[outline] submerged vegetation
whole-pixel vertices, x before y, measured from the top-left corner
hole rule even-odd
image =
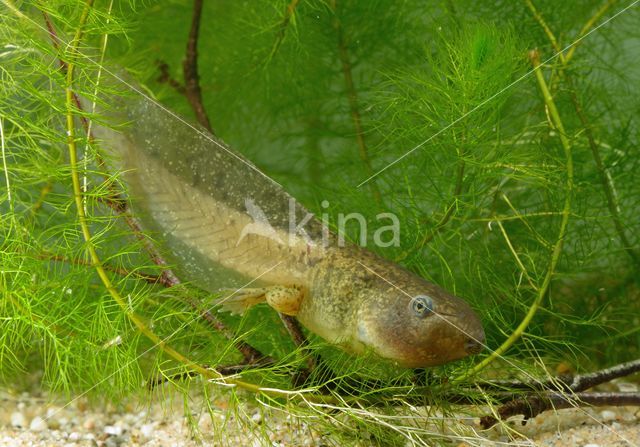
[[[640,200],[638,128],[640,65],[632,63],[640,56],[637,2],[608,0],[555,2],[547,0],[468,2],[298,0],[249,2],[204,2],[196,66],[187,44],[192,24],[192,1],[159,2],[58,0],[42,1],[1,0],[0,11],[0,133],[2,152],[0,179],[0,378],[13,384],[32,371],[43,370],[42,386],[72,395],[83,391],[117,400],[124,395],[149,392],[145,382],[187,390],[198,385],[207,395],[218,388],[239,399],[250,399],[324,422],[339,444],[366,436],[372,443],[425,442],[438,436],[422,421],[428,412],[448,414],[455,402],[495,404],[496,399],[477,385],[495,379],[545,382],[558,373],[589,371],[640,357]],[[214,306],[216,297],[174,279],[159,262],[162,250],[138,232],[122,199],[126,194],[117,172],[109,172],[98,143],[87,138],[87,132],[100,116],[76,104],[76,95],[91,98],[145,93],[175,112],[202,124],[282,184],[298,201],[336,225],[338,215],[359,212],[375,230],[380,212],[394,213],[400,220],[400,245],[372,249],[468,300],[483,319],[489,348],[480,355],[422,373],[347,355],[308,333],[309,345],[296,346],[273,310],[259,306],[243,317],[204,312]],[[201,96],[182,75],[184,65],[197,68]],[[346,226],[354,242],[361,238],[356,226]],[[122,77],[145,87],[133,92]],[[324,360],[309,369],[311,354]],[[230,368],[250,362],[254,368]]]

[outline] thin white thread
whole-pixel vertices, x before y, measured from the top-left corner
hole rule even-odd
[[[82,393],[75,397],[52,413],[47,415],[44,419],[45,421],[54,416],[77,400],[81,398],[97,387],[101,384],[108,380],[123,369],[140,359],[140,358],[159,346],[165,343],[187,326],[198,319],[200,317],[196,317],[185,322],[169,335],[140,354],[133,359],[126,363],[115,371],[93,385]],[[233,293],[221,300],[223,302],[259,279],[280,265],[284,261],[279,261],[279,262],[233,292]],[[207,313],[219,305],[218,300],[212,306],[206,309]]]
[[[86,55],[80,53],[80,55],[149,101],[174,118],[187,126],[248,166],[275,184],[281,186],[274,180],[236,154],[231,151],[207,134],[203,132],[137,88]],[[528,76],[536,70],[539,66],[527,72],[527,73],[462,116],[385,167],[357,185],[357,189],[407,156],[452,126]],[[637,4],[640,0],[635,0],[632,4],[617,13],[545,61],[540,65],[546,64],[618,16]],[[123,368],[134,362],[160,344],[159,343],[151,347],[116,371],[64,405],[57,411],[50,415],[46,419],[50,418],[110,378]],[[576,408],[582,411],[596,422],[606,427],[612,432],[631,445],[631,442],[610,427],[596,419],[578,405]],[[408,296],[410,295],[359,261],[359,264]],[[235,293],[243,289],[282,263],[281,261],[234,292]],[[536,382],[543,383],[501,355],[499,357],[506,361]],[[195,318],[181,325],[178,329],[161,341],[163,343],[172,337],[185,326],[195,320]],[[465,332],[444,317],[438,316],[490,350],[487,346]],[[29,17],[20,13],[21,17],[25,18],[43,31],[49,31]],[[4,160],[4,139],[2,139],[3,158]],[[229,296],[222,300],[229,299]]]
[[[481,345],[489,351],[493,353],[495,352],[484,343],[474,337],[454,323],[435,311],[433,313],[456,329]],[[630,445],[634,444],[611,427],[598,420],[577,404],[574,408],[582,412],[594,421],[600,424],[606,428],[612,433],[618,436],[622,440],[626,442]],[[412,296],[401,288],[369,267],[359,261],[356,261],[364,268],[374,274],[405,295],[411,298]],[[533,381],[543,386],[543,382],[527,372],[508,359],[508,358],[498,354],[498,357],[521,372]],[[575,401],[567,394],[567,401],[573,404]]]
[[[135,92],[147,100],[178,121],[187,126],[201,136],[208,140],[221,149],[273,183],[282,188],[280,184],[268,176],[255,166],[237,154],[227,148],[206,132],[199,129],[145,93],[141,90],[125,80],[93,59],[89,56],[79,52],[77,55],[87,60],[101,69],[126,86],[131,90]],[[42,30],[48,33],[47,29],[29,17],[24,15],[23,17]],[[68,46],[71,44],[58,37],[58,40]]]
[[[467,112],[422,142],[417,145],[401,156],[370,176],[355,187],[359,188],[383,172],[420,148],[450,128],[454,125],[482,107],[503,93],[529,76],[542,66],[563,54],[567,50],[576,45],[581,41],[629,9],[637,4],[640,0],[635,0],[632,4],[626,7],[573,42],[561,50],[544,61],[539,65],[530,70],[507,86]]]

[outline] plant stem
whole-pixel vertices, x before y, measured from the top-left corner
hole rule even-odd
[[[439,231],[444,228],[453,216],[461,193],[462,193],[465,168],[465,161],[461,158],[458,163],[453,197],[445,213],[435,226],[429,232],[425,233],[423,237],[416,246],[404,252],[394,259],[395,262],[400,262],[405,259],[411,254],[419,251],[427,244],[431,242]]]
[[[213,135],[214,133],[202,101],[202,94],[199,82],[198,67],[198,54],[197,50],[203,3],[202,0],[194,0],[192,20],[187,46],[186,54],[186,58],[183,64],[183,69],[185,93],[195,113],[198,122],[208,130]]]
[[[559,53],[559,58],[563,60],[564,55],[561,51],[560,47],[555,36],[551,30],[546,23],[546,22],[531,0],[524,0],[526,5],[531,11],[534,17],[542,27],[550,42],[556,52]]]
[[[272,59],[278,51],[285,37],[287,29],[291,21],[295,14],[295,11],[300,0],[291,0],[289,4],[287,5],[284,17],[280,23],[277,32],[276,39],[268,57],[268,61]]]
[[[572,79],[568,72],[563,73],[569,87],[571,101],[578,117],[583,127],[603,188],[607,202],[607,206],[611,215],[616,231],[625,251],[637,267],[640,268],[640,255],[633,247],[631,242],[628,238],[620,214],[620,208],[614,186],[611,178],[602,160],[599,147],[597,143],[590,124],[583,110],[574,88]]]
[[[9,0],[1,0],[3,4],[9,8],[14,14],[20,18],[26,18],[26,17],[13,3],[13,1]]]
[[[541,13],[536,9],[531,0],[524,0],[534,17],[543,29],[555,51],[559,54],[559,59],[561,63],[561,72],[568,85],[570,98],[576,113],[583,127],[600,179],[606,199],[608,208],[616,231],[625,251],[636,266],[640,268],[640,254],[632,248],[632,244],[626,234],[620,213],[620,208],[614,186],[601,157],[599,146],[596,141],[591,125],[577,95],[571,74],[569,72],[569,62],[575,53],[576,45],[572,46],[566,55],[562,54],[560,46],[554,34],[544,19]],[[578,39],[586,34],[602,16],[618,0],[609,0],[585,23],[578,35]]]
[[[161,282],[161,277],[127,270],[119,267],[102,264],[106,271],[107,270],[124,277],[131,276],[145,281],[151,284],[155,284]],[[73,265],[93,267],[93,265],[90,261],[86,261],[81,259],[71,259],[45,251],[36,255],[36,258],[40,259],[65,263]]]
[[[128,318],[144,336],[148,338],[153,344],[175,360],[207,378],[225,385],[236,386],[251,392],[267,394],[276,397],[286,398],[297,397],[323,403],[336,401],[333,396],[317,394],[306,394],[298,391],[294,392],[271,388],[265,388],[255,384],[235,379],[226,378],[216,371],[204,367],[194,362],[167,344],[167,338],[162,339],[157,335],[144,323],[143,319],[132,310],[117,290],[109,278],[93,243],[92,238],[84,208],[80,179],[78,169],[77,151],[75,137],[74,106],[75,105],[73,87],[76,54],[83,35],[83,29],[92,7],[94,0],[87,0],[79,21],[76,33],[69,47],[69,61],[67,67],[67,71],[65,91],[66,95],[66,110],[67,142],[70,159],[70,166],[75,204],[80,226],[93,266],[106,289]]]
[[[523,273],[527,281],[532,288],[532,290],[538,290],[536,285],[531,278],[526,268],[520,259],[504,227],[500,221],[497,221],[497,224],[505,240],[519,267]]]
[[[551,120],[550,125],[557,130],[566,157],[566,167],[565,198],[557,240],[552,250],[550,263],[546,274],[535,299],[524,318],[511,335],[500,346],[481,362],[476,365],[468,372],[454,379],[456,383],[480,371],[509,349],[523,334],[537,312],[547,293],[557,265],[559,261],[570,216],[573,190],[573,183],[574,171],[571,144],[567,136],[560,116],[542,73],[538,50],[533,50],[528,54],[535,69],[535,75]]]
[[[525,417],[523,424],[528,420],[545,411],[553,409],[556,410],[570,408],[575,408],[579,406],[640,406],[640,394],[627,392],[582,392],[570,394],[555,392],[546,392],[544,393],[513,400],[502,406],[498,410],[499,417],[503,420],[515,415],[521,414]],[[493,416],[483,416],[480,421],[481,426],[486,430],[496,424],[499,420]]]
[[[578,39],[586,35],[600,18],[618,1],[616,0],[608,0],[585,24],[578,34]],[[566,55],[563,59],[563,63],[568,63],[573,56],[581,40],[569,49]]]
[[[370,160],[366,143],[364,137],[364,132],[359,107],[358,95],[353,81],[352,68],[346,41],[341,22],[337,14],[337,2],[334,0],[331,3],[334,16],[334,28],[337,34],[339,58],[341,63],[343,75],[353,123],[360,157],[368,176],[372,176],[374,173]],[[378,205],[382,205],[382,197],[376,181],[372,179],[370,186],[374,199]]]
[[[77,163],[77,154],[75,136],[74,109],[75,105],[73,87],[76,54],[83,35],[83,29],[92,7],[94,0],[87,0],[79,21],[77,30],[69,48],[70,57],[67,65],[66,88],[66,105],[67,141],[69,152],[71,173],[74,197],[79,222],[83,236],[87,244],[87,248],[93,265],[104,286],[129,319],[138,329],[142,333],[163,351],[176,360],[210,378],[218,378],[211,371],[193,362],[166,344],[166,340],[161,339],[147,327],[142,318],[132,311],[114,286],[107,274],[94,245],[84,209]]]
[[[11,191],[9,172],[6,159],[5,144],[4,124],[1,115],[0,118],[0,143],[3,168],[5,178],[7,194],[7,199],[11,216],[14,217],[14,209]]]
[[[542,412],[551,409],[571,408],[580,405],[598,406],[613,405],[619,406],[626,405],[640,405],[640,394],[636,392],[606,393],[587,393],[583,391],[598,385],[609,382],[614,379],[631,375],[640,371],[640,360],[635,360],[602,370],[573,377],[566,380],[562,378],[552,380],[529,387],[533,391],[522,397],[518,397],[508,401],[497,410],[501,420],[517,414],[524,414],[527,419],[533,417]],[[481,419],[481,424],[485,430],[499,421],[493,416],[486,416]],[[510,388],[513,386],[505,384],[499,389]],[[517,387],[524,384],[513,384]]]

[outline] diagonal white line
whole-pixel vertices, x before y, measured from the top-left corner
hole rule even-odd
[[[103,65],[86,54],[80,53],[77,55],[82,57],[123,84],[136,93],[181,123],[189,127],[195,132],[209,141],[229,155],[235,158],[244,164],[252,170],[258,173],[271,182],[282,188],[280,184],[268,176],[255,166],[236,153],[230,150],[208,133],[198,128],[145,93],[141,89],[130,83],[114,72],[110,70]],[[28,16],[20,14],[20,17],[25,19],[48,34],[50,33],[46,28]],[[61,46],[64,42],[65,46],[69,46],[69,42],[64,40],[58,36]]]
[[[486,349],[491,350],[484,342],[476,338],[468,333],[451,321],[449,319],[445,318],[444,314],[441,314],[434,310],[432,313],[449,324],[459,331],[478,343]],[[401,288],[369,267],[358,260],[357,262],[363,267],[370,272],[377,276],[384,281],[408,297],[412,299],[412,296]]]
[[[576,45],[584,39],[622,14],[637,4],[640,0],[636,0],[631,4],[624,8],[567,46],[541,63],[541,64],[533,68],[511,83],[458,118],[447,125],[443,128],[402,155],[393,161],[358,184],[355,188],[359,188],[408,156],[459,122],[511,88],[535,72],[540,66],[544,65],[558,57],[567,50]]]
[[[257,168],[227,148],[207,133],[199,129],[152,98],[136,87],[85,54],[79,54],[84,58],[101,69],[156,106],[174,118],[211,142],[272,182],[280,186],[277,182],[269,177]],[[409,151],[357,185],[357,189],[421,147],[454,125],[533,73],[538,67],[532,69],[497,93],[484,101]],[[588,36],[637,4],[640,0],[635,0],[634,2],[620,11],[543,62],[541,65],[546,64],[556,58],[565,51],[574,46]],[[47,420],[116,374],[118,370],[94,385],[81,394],[75,397],[52,414],[47,416]],[[604,426],[630,445],[633,445],[630,441],[607,425],[602,423],[583,409],[579,406],[575,407],[583,412],[596,422]],[[14,11],[22,18],[27,20],[48,34],[47,29],[31,18],[18,11]],[[282,263],[281,261],[234,292],[235,293],[245,288]],[[505,361],[521,371],[535,382],[540,383],[542,382],[514,364],[505,357],[499,356]],[[163,344],[195,319],[186,322],[160,342]],[[406,295],[410,295],[365,265],[360,263],[365,268],[375,274]],[[122,367],[123,368],[134,362],[158,346],[157,344],[145,351]],[[475,338],[463,331],[447,319],[439,315],[443,319],[474,340]],[[485,344],[476,340],[489,350]]]
[[[202,136],[264,177],[279,186],[279,184],[241,157],[228,149],[206,132],[204,132],[191,124],[143,92],[135,86],[129,83],[87,55],[81,54],[80,55],[95,65],[102,71],[106,72],[138,94],[180,122],[189,127],[197,133]],[[108,380],[121,370],[139,359],[160,345],[166,342],[189,324],[198,318],[195,318],[185,322],[172,333],[137,356],[115,371],[72,399],[53,413],[47,416],[45,420],[52,417],[91,391],[104,382]],[[284,261],[279,262],[220,301],[222,303],[238,292],[250,285],[257,280],[280,265]],[[20,14],[20,17],[26,19],[33,24],[48,34],[49,32],[46,28],[27,16]],[[68,45],[70,44],[59,38],[60,42]],[[220,303],[216,302],[209,310]]]
[[[174,331],[166,337],[123,365],[115,371],[96,383],[86,390],[72,399],[52,413],[47,415],[44,419],[46,421],[76,401],[90,392],[101,384],[108,380],[123,369],[135,362],[136,362],[142,357],[156,348],[160,345],[165,343],[191,323],[199,319],[199,317],[194,318],[186,321],[182,324]],[[222,299],[217,301],[205,311],[209,311],[215,307],[217,307],[219,303],[225,301],[235,294],[244,289],[280,265],[284,261],[280,261],[268,269],[236,290],[234,292]]]
[[[591,419],[604,427],[630,445],[633,446],[632,442],[610,426],[600,421],[577,404],[574,408],[582,412]],[[477,339],[454,323],[435,311],[434,314],[447,323],[473,340],[477,342],[490,352],[495,352],[483,342]],[[357,261],[360,265],[411,299],[412,296],[401,288],[366,265],[359,261]],[[534,382],[542,385],[542,381],[530,374],[525,370],[521,368],[506,357],[499,355],[500,358],[507,363],[521,372]],[[572,402],[571,396],[567,394],[567,400]]]

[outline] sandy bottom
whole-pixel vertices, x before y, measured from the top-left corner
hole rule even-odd
[[[0,389],[0,446],[149,446],[301,446],[376,445],[365,433],[358,433],[356,439],[349,442],[326,433],[313,421],[322,416],[295,417],[284,412],[262,406],[248,399],[230,400],[230,391],[223,389],[207,399],[198,394],[189,396],[189,412],[186,418],[184,400],[175,393],[158,393],[153,402],[131,401],[117,405],[100,403],[82,398],[70,401],[48,396],[36,391],[19,393]],[[540,415],[523,427],[518,419],[511,420],[501,426],[484,431],[479,428],[477,417],[461,417],[457,427],[467,427],[464,433],[437,425],[451,446],[483,446],[506,445],[533,446],[640,446],[640,409],[632,407],[561,410]],[[407,440],[406,445],[413,445]]]

